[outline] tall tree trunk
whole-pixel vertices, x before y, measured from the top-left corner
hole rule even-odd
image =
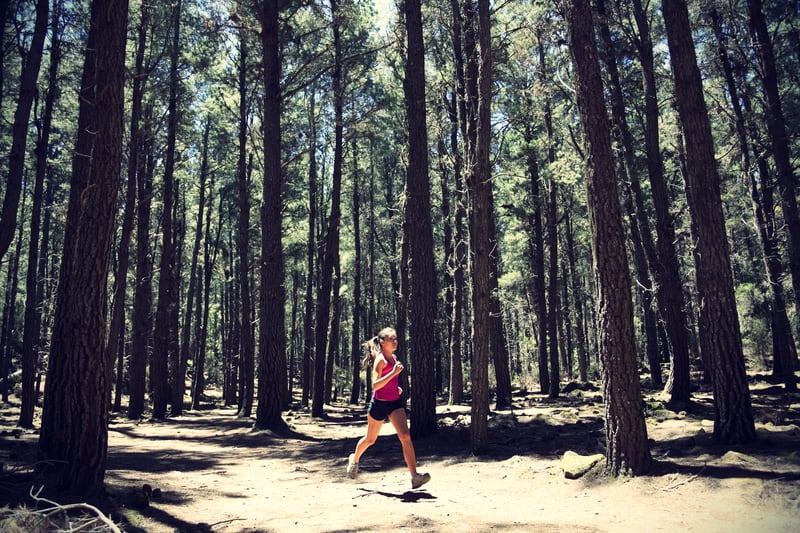
[[[95,0],[92,4],[89,36],[86,50],[78,124],[78,137],[72,165],[72,177],[62,260],[39,443],[41,455],[46,460],[61,461],[62,484],[73,494],[87,496],[99,495],[103,490],[107,444],[108,403],[107,394],[108,365],[104,347],[106,320],[107,279],[122,155],[125,55],[128,1]],[[87,153],[96,154],[92,159],[81,156]]]
[[[5,194],[0,215],[0,262],[11,244],[16,226],[26,157],[29,122],[33,101],[37,91],[37,81],[42,58],[44,42],[47,31],[49,12],[49,0],[36,0],[36,15],[30,48],[27,52],[21,76],[18,99],[12,129],[12,143],[8,158],[8,172],[5,182]]]
[[[639,56],[642,67],[645,98],[645,145],[650,186],[656,218],[657,248],[658,261],[650,267],[654,269],[657,292],[656,297],[668,340],[670,357],[670,370],[665,390],[670,394],[672,403],[684,403],[690,400],[690,365],[688,335],[689,330],[683,308],[683,284],[681,280],[679,263],[675,245],[676,238],[674,220],[670,210],[670,199],[667,188],[660,148],[659,113],[653,48],[648,17],[640,0],[631,0],[639,35]]]
[[[790,148],[778,85],[778,78],[772,42],[763,12],[761,0],[747,0],[751,28],[756,40],[755,49],[761,68],[761,80],[767,105],[766,116],[776,170],[788,240],[789,265],[796,302],[800,302],[800,216],[797,205],[795,185],[796,177],[792,165]],[[800,313],[797,319],[800,323]]]
[[[242,374],[241,378],[244,389],[238,416],[245,418],[251,417],[255,393],[255,345],[251,326],[251,311],[252,307],[250,287],[250,258],[249,253],[250,241],[249,237],[250,225],[250,168],[252,168],[252,153],[250,166],[247,161],[247,141],[249,109],[247,98],[248,84],[247,78],[249,54],[248,41],[248,30],[244,24],[239,31],[240,50],[239,55],[239,114],[237,179],[238,191],[238,222],[236,242],[238,257],[239,306],[237,319],[240,325],[238,350],[241,362]]]
[[[558,398],[560,391],[560,378],[561,374],[559,362],[557,326],[557,316],[561,311],[558,290],[558,235],[557,231],[558,217],[557,194],[558,184],[552,179],[549,185],[547,208],[548,213],[546,233],[548,252],[548,278],[547,295],[548,309],[546,326],[548,341],[549,369],[550,383],[548,389],[548,398]],[[548,126],[548,135],[551,147],[548,151],[552,152],[552,127]],[[545,104],[546,122],[550,123],[549,104]],[[551,164],[555,161],[551,153],[549,160]]]
[[[308,118],[309,122],[308,175],[308,226],[306,257],[307,264],[304,319],[304,349],[302,365],[302,390],[301,405],[308,406],[311,383],[311,362],[314,358],[315,338],[314,331],[314,304],[315,300],[314,293],[315,268],[317,204],[317,149],[316,109],[315,102],[316,91],[314,86],[310,87]]]
[[[558,293],[558,209],[557,202],[558,184],[555,180],[550,179],[547,201],[546,236],[548,255],[547,313],[546,322],[541,326],[546,328],[548,345],[549,375],[548,397],[557,398],[560,391],[560,370],[559,366],[557,326],[558,315],[561,311]],[[556,162],[554,130],[552,123],[552,109],[549,95],[546,95],[544,105],[544,123],[547,136],[547,163],[552,166]],[[543,85],[547,83],[547,64],[542,39],[537,39],[537,45],[540,65],[539,74],[540,81]],[[542,200],[544,208],[544,197]]]
[[[661,373],[656,314],[653,300],[654,288],[651,282],[649,265],[658,262],[654,243],[652,239],[648,217],[644,207],[637,169],[634,160],[634,140],[628,124],[623,90],[617,65],[617,54],[612,41],[607,19],[605,0],[597,0],[598,22],[601,46],[600,57],[607,68],[611,98],[611,117],[615,141],[622,155],[619,167],[625,206],[628,216],[631,235],[639,296],[641,303],[645,337],[645,353],[651,372],[651,386],[660,389],[664,386]]]
[[[462,362],[463,358],[463,345],[462,340],[464,297],[466,289],[465,273],[466,241],[464,223],[468,201],[465,196],[465,190],[463,154],[458,141],[459,127],[462,132],[466,130],[464,53],[462,38],[463,21],[458,0],[451,0],[453,36],[454,78],[453,103],[449,106],[450,128],[450,149],[454,159],[455,206],[454,211],[454,237],[452,263],[453,300],[451,309],[450,358],[450,391],[448,403],[452,405],[460,404],[463,400],[464,387]]]
[[[187,300],[183,317],[184,318],[181,333],[180,351],[176,366],[173,370],[171,413],[174,416],[181,416],[183,409],[183,401],[186,387],[185,382],[186,371],[192,348],[192,325],[194,302],[198,273],[198,259],[202,242],[203,228],[203,221],[206,199],[206,181],[208,173],[208,140],[211,124],[208,118],[204,129],[199,182],[198,210],[194,242],[190,264],[188,288],[186,292]],[[196,336],[193,340],[196,344],[198,340]]]
[[[3,381],[2,392],[3,401],[8,402],[10,392],[12,388],[6,377],[10,375],[9,371],[17,343],[15,332],[18,331],[17,316],[17,295],[19,287],[19,267],[22,257],[23,225],[18,225],[16,244],[7,271],[6,290],[3,309],[2,327],[0,327],[0,371],[0,377]],[[25,219],[25,196],[23,196],[22,207],[22,218]],[[28,187],[23,181],[23,189]]]
[[[342,77],[342,47],[340,35],[342,14],[340,13],[338,0],[330,0],[333,22],[332,26],[334,46],[333,85],[334,113],[334,145],[333,182],[331,194],[331,211],[328,223],[321,274],[321,284],[317,308],[314,379],[314,386],[312,402],[312,416],[319,417],[323,415],[324,409],[325,368],[326,358],[326,346],[328,335],[333,280],[336,258],[339,253],[339,236],[341,220],[341,193],[343,146],[343,107],[344,91]]]
[[[588,371],[589,361],[587,345],[585,333],[585,324],[583,308],[583,303],[584,299],[581,293],[576,264],[577,264],[575,251],[574,232],[572,222],[571,209],[565,210],[565,232],[567,244],[567,253],[569,268],[569,283],[575,305],[576,319],[576,324],[575,331],[577,343],[578,357],[578,375],[579,379],[582,383],[586,383],[588,379]],[[569,196],[572,197],[572,191]]]
[[[767,279],[772,298],[770,307],[774,362],[773,375],[782,378],[788,390],[797,390],[794,372],[794,361],[798,357],[787,312],[783,286],[782,282],[784,271],[777,239],[774,215],[772,176],[763,157],[757,156],[758,177],[754,173],[750,157],[750,144],[748,138],[746,124],[732,65],[728,55],[727,39],[723,31],[718,12],[712,7],[709,14],[718,46],[718,54],[723,70],[735,118],[736,131],[742,155],[742,166],[750,182],[751,198],[755,219],[755,223],[761,242]]]
[[[491,75],[490,20],[488,0],[478,0],[478,33],[480,46],[478,86],[478,113],[476,143],[468,185],[472,209],[470,239],[472,255],[473,305],[473,338],[471,451],[476,454],[485,451],[488,445],[488,385],[490,294],[490,264],[489,255],[491,204],[491,181],[489,153],[491,137],[490,108],[491,96]],[[466,15],[467,24],[473,18]]]
[[[490,332],[490,343],[495,373],[496,391],[495,409],[502,410],[510,408],[512,395],[509,362],[509,353],[503,320],[503,313],[500,298],[499,280],[500,274],[500,252],[496,226],[493,194],[490,198],[490,259]]]
[[[715,414],[714,439],[723,443],[742,443],[754,440],[756,436],[745,369],[730,263],[729,253],[710,123],[704,99],[701,79],[696,59],[687,6],[684,0],[664,0],[662,6],[668,41],[678,110],[685,137],[687,190],[688,201],[697,232],[695,246],[697,253],[696,267],[698,298],[700,309],[700,334],[701,350],[709,357]]]
[[[180,25],[182,10],[182,0],[178,0],[174,5],[171,49],[169,95],[167,122],[167,141],[163,185],[162,240],[158,297],[150,378],[153,384],[153,417],[159,419],[164,417],[170,397],[169,372],[170,362],[179,356],[177,349],[177,324],[172,321],[176,315],[179,279],[178,261],[174,236],[175,184],[174,176],[176,141],[178,124],[177,105],[179,80],[178,65],[180,54]]]
[[[207,350],[208,327],[210,307],[211,279],[219,249],[220,235],[222,227],[222,211],[225,204],[225,199],[221,194],[218,207],[216,235],[212,237],[211,226],[212,213],[207,214],[204,242],[204,251],[203,266],[198,273],[198,277],[202,282],[198,283],[197,308],[198,326],[195,333],[196,343],[195,364],[196,362],[195,377],[192,389],[192,409],[198,409],[205,390],[205,365]],[[209,198],[209,212],[214,202]],[[211,189],[213,190],[213,181]]]
[[[264,71],[264,107],[263,111],[264,159],[265,164],[263,182],[264,198],[261,211],[262,233],[261,243],[260,336],[259,341],[258,396],[255,428],[284,430],[286,425],[280,415],[285,399],[286,380],[285,296],[282,239],[282,220],[281,95],[280,80],[281,68],[279,48],[279,0],[264,0],[260,7]]]
[[[573,0],[568,9],[568,40],[575,72],[577,99],[587,158],[587,199],[599,303],[598,323],[600,356],[603,367],[603,394],[605,407],[606,449],[606,471],[614,476],[627,472],[636,475],[646,474],[651,465],[646,429],[642,407],[633,329],[632,301],[619,198],[612,153],[609,123],[604,105],[602,84],[590,8],[588,0]]]
[[[128,418],[132,420],[138,420],[145,411],[146,371],[148,358],[152,344],[152,326],[153,320],[152,311],[153,290],[152,286],[153,264],[150,237],[151,205],[153,193],[153,138],[142,139],[144,149],[143,156],[138,160],[137,181],[137,244],[132,328],[131,337],[131,356],[129,364],[129,395]],[[146,123],[151,123],[152,109],[148,109]],[[141,6],[145,9],[146,3]]]
[[[361,211],[360,188],[358,161],[358,143],[354,137],[352,144],[353,158],[353,181],[352,208],[354,243],[353,292],[353,304],[354,308],[350,347],[351,371],[351,385],[350,404],[358,403],[361,382],[360,377],[361,372],[360,363],[361,326],[364,318],[364,307],[361,294],[362,286],[362,270],[361,266],[363,261],[361,249]]]
[[[118,368],[113,405],[113,411],[119,411],[121,407],[125,350],[125,301],[127,293],[127,280],[130,262],[130,245],[136,220],[138,180],[137,173],[143,167],[139,163],[140,153],[143,143],[140,125],[142,117],[142,106],[146,76],[144,64],[144,56],[147,43],[147,25],[149,21],[149,6],[143,5],[138,29],[135,59],[135,75],[132,81],[130,137],[127,171],[125,209],[120,240],[120,250],[125,252],[119,254],[119,261],[116,274],[112,308],[112,314],[107,345],[107,355],[112,366],[117,361]]]
[[[408,234],[410,269],[410,305],[411,321],[410,326],[412,427],[411,431],[413,436],[424,436],[436,432],[436,396],[434,359],[437,348],[435,333],[436,315],[436,284],[428,159],[428,140],[426,122],[424,55],[421,7],[421,0],[405,0],[405,21],[407,36],[407,59],[405,67],[404,88],[408,127],[409,153],[407,188],[406,220],[408,224]]]
[[[534,311],[538,325],[537,330],[538,334],[536,345],[538,354],[537,358],[540,390],[541,394],[549,394],[550,388],[550,375],[547,360],[547,309],[544,258],[544,234],[542,220],[543,198],[540,187],[541,183],[536,153],[533,148],[529,148],[526,158],[529,184],[528,200],[530,204],[528,212],[528,252],[532,275],[530,282],[531,286],[528,290],[534,302]],[[526,126],[525,139],[529,144],[533,139],[533,132]]]
[[[58,87],[58,71],[61,63],[62,29],[61,14],[63,7],[61,1],[55,2],[51,19],[52,35],[47,90],[43,115],[41,119],[41,127],[36,148],[36,158],[35,181],[31,216],[28,261],[26,280],[26,293],[21,361],[22,371],[22,389],[20,415],[18,425],[25,428],[32,428],[36,401],[35,388],[35,381],[37,369],[42,309],[41,283],[37,278],[38,270],[42,206],[44,194],[45,178],[48,172],[47,164],[50,145],[53,109],[56,100],[60,95]],[[4,380],[7,373],[0,373],[0,377]]]
[[[332,305],[328,339],[327,354],[325,372],[324,401],[327,404],[331,404],[333,390],[335,386],[333,372],[334,368],[338,362],[339,349],[338,351],[340,333],[342,306],[342,298],[340,294],[342,281],[341,276],[341,266],[340,257],[338,253],[335,259],[332,292]]]

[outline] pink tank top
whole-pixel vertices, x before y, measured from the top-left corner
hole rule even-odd
[[[378,400],[385,401],[397,401],[400,397],[398,388],[399,386],[399,374],[393,376],[385,386],[373,392],[373,397]],[[387,360],[387,363],[384,367],[379,378],[389,374],[393,369],[396,363],[396,357],[392,356],[391,362]]]

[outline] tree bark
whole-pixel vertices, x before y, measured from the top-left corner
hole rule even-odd
[[[568,40],[575,72],[578,105],[584,136],[587,170],[587,199],[599,300],[598,324],[600,357],[603,367],[603,389],[607,446],[606,453],[606,470],[613,476],[628,472],[634,475],[646,474],[651,465],[646,429],[642,407],[634,340],[631,292],[618,192],[611,147],[609,124],[604,105],[602,84],[590,9],[588,0],[572,0],[568,10]]]
[[[778,78],[772,42],[763,12],[761,0],[747,0],[748,11],[751,27],[756,39],[755,49],[761,68],[761,80],[767,105],[766,116],[779,189],[788,239],[789,266],[794,290],[795,301],[800,303],[800,217],[797,204],[795,184],[796,178],[792,164],[789,142],[778,84]]]
[[[471,224],[470,239],[472,255],[473,305],[473,342],[471,428],[471,451],[476,454],[484,452],[488,446],[488,369],[489,355],[490,283],[491,268],[489,256],[491,204],[490,142],[491,138],[490,106],[491,100],[491,77],[492,67],[490,39],[490,17],[488,0],[478,0],[479,70],[478,78],[476,140],[472,170],[469,174],[468,186],[471,200]],[[472,17],[465,17],[468,24]]]
[[[162,237],[158,297],[150,378],[153,384],[153,417],[159,419],[164,417],[170,397],[170,362],[179,356],[177,342],[177,324],[173,319],[176,315],[179,284],[179,269],[174,235],[175,183],[174,176],[176,141],[178,123],[177,106],[179,79],[178,66],[180,51],[180,25],[182,10],[182,0],[178,0],[174,5],[170,62],[168,111],[167,116],[167,141],[163,184]]]
[[[405,0],[405,21],[407,36],[407,61],[405,67],[404,88],[408,127],[409,151],[406,215],[410,265],[410,313],[411,399],[413,423],[411,428],[412,436],[419,437],[437,432],[434,359],[437,349],[435,338],[436,310],[436,283],[429,174],[428,143],[426,123],[425,72],[422,20],[420,0]]]
[[[26,293],[21,361],[22,373],[22,389],[20,415],[18,425],[24,428],[32,428],[36,403],[35,382],[37,369],[42,310],[42,286],[37,277],[38,271],[42,207],[44,194],[45,178],[48,172],[47,164],[50,147],[50,135],[52,130],[53,108],[60,95],[58,87],[58,71],[60,67],[62,43],[61,34],[62,28],[61,15],[63,7],[60,2],[55,2],[51,20],[52,34],[47,90],[43,115],[41,119],[41,128],[36,148],[36,158],[35,181],[31,215],[29,247],[26,281]],[[2,372],[0,376],[5,377],[8,373]]]
[[[92,4],[89,35],[86,50],[78,124],[78,137],[72,165],[72,175],[63,253],[48,371],[39,448],[44,460],[65,461],[58,466],[62,483],[73,495],[92,496],[102,494],[107,450],[108,401],[107,396],[108,363],[105,353],[107,279],[122,156],[125,56],[128,1],[95,0]],[[96,155],[90,159],[82,156],[88,152]]]
[[[321,281],[317,310],[314,379],[314,386],[312,402],[312,416],[319,417],[324,413],[326,357],[331,356],[325,352],[329,331],[330,312],[333,280],[336,258],[339,253],[341,214],[342,166],[343,152],[343,112],[342,47],[340,35],[341,26],[339,0],[330,0],[333,22],[332,27],[334,47],[333,84],[334,114],[334,145],[333,182],[331,194],[331,210],[322,260]]]
[[[147,362],[152,344],[152,334],[153,312],[152,308],[153,294],[152,282],[153,268],[150,237],[151,205],[153,194],[154,157],[152,156],[153,138],[143,139],[143,157],[138,161],[137,180],[137,241],[135,279],[131,341],[131,356],[129,364],[129,394],[128,419],[138,420],[145,411],[146,375]],[[145,122],[150,122],[152,111],[151,107],[147,112]]]
[[[261,210],[262,233],[261,244],[260,328],[258,378],[258,396],[255,428],[283,430],[287,427],[280,414],[286,397],[286,375],[285,296],[282,239],[282,214],[281,101],[280,75],[281,71],[279,37],[279,0],[264,0],[260,5],[264,70],[264,104],[263,115],[264,155],[263,193],[264,197]]]
[[[657,291],[656,297],[669,344],[670,370],[665,390],[670,394],[671,403],[681,404],[690,401],[690,365],[688,336],[689,330],[684,313],[683,290],[677,253],[675,247],[676,238],[674,220],[670,210],[670,199],[665,178],[660,146],[658,99],[653,49],[648,18],[640,0],[631,0],[639,35],[639,57],[642,65],[645,100],[645,146],[649,179],[656,219],[657,247],[657,262],[651,264],[655,278]]]
[[[361,328],[364,312],[364,306],[361,300],[362,279],[361,222],[361,210],[360,187],[358,163],[358,144],[355,138],[352,143],[353,159],[353,177],[352,210],[354,242],[354,251],[353,282],[354,286],[353,293],[353,323],[350,342],[351,385],[350,404],[358,403],[361,382],[360,378],[361,370],[360,366],[361,342]]]
[[[750,157],[750,143],[748,139],[746,124],[739,93],[734,74],[734,69],[728,54],[727,39],[723,31],[717,10],[712,7],[709,14],[718,46],[718,54],[723,70],[735,118],[736,131],[742,155],[742,166],[750,183],[751,197],[756,226],[762,247],[766,275],[772,298],[770,309],[774,365],[772,374],[783,380],[787,390],[797,390],[794,368],[797,353],[787,312],[783,284],[784,270],[779,248],[774,217],[773,186],[771,173],[764,158],[758,153],[756,166],[759,174],[755,174]]]
[[[697,233],[695,242],[697,287],[700,310],[700,335],[701,349],[709,358],[715,413],[714,439],[723,443],[743,443],[753,441],[756,437],[745,368],[730,263],[730,259],[711,129],[703,94],[701,78],[696,59],[687,6],[684,0],[663,0],[662,9],[667,33],[678,111],[685,138],[687,190],[688,202]]]
[[[247,159],[247,143],[249,108],[247,97],[249,87],[247,78],[249,53],[248,40],[249,32],[243,24],[239,31],[240,50],[239,55],[239,75],[238,79],[239,99],[238,161],[237,166],[238,212],[236,245],[238,256],[238,284],[240,305],[238,309],[239,335],[239,356],[241,361],[243,393],[241,398],[238,417],[251,417],[255,393],[255,343],[251,325],[252,301],[250,285],[250,191],[250,174]]]
[[[304,348],[302,366],[302,381],[301,404],[307,408],[311,387],[311,363],[314,358],[315,346],[314,310],[315,310],[314,282],[316,271],[315,260],[317,240],[316,235],[317,207],[317,149],[316,109],[315,100],[316,91],[314,86],[310,88],[308,118],[309,122],[308,173],[308,226],[306,256],[307,265],[305,299],[304,328]]]

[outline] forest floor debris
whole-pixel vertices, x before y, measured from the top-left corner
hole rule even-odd
[[[432,473],[432,481],[423,488],[412,491],[399,444],[388,423],[377,442],[362,458],[359,477],[350,480],[344,474],[347,457],[365,428],[364,407],[337,403],[327,408],[324,418],[311,418],[309,411],[298,406],[284,416],[292,431],[287,437],[252,430],[252,419],[236,418],[236,409],[215,405],[162,421],[111,419],[106,482],[109,498],[90,502],[65,501],[43,491],[51,500],[98,506],[122,531],[171,532],[395,531],[470,532],[494,530],[554,532],[683,531],[722,532],[796,532],[800,525],[800,394],[787,394],[759,378],[751,382],[759,440],[747,446],[718,446],[713,443],[713,410],[708,392],[697,391],[691,410],[676,412],[667,409],[661,393],[646,390],[647,425],[654,465],[652,475],[611,480],[591,472],[578,480],[567,480],[559,462],[568,450],[586,456],[604,452],[603,411],[596,392],[576,390],[553,402],[535,393],[516,391],[512,409],[491,412],[490,452],[477,457],[469,452],[469,405],[438,405],[439,434],[414,440],[421,470]],[[30,487],[42,481],[34,476],[37,433],[13,431],[19,406],[12,403],[0,411],[0,504],[10,509],[48,507],[30,498]],[[780,425],[767,413],[781,408]]]

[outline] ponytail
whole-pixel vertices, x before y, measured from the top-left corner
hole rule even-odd
[[[394,328],[390,327],[385,327],[377,333],[377,335],[362,343],[365,351],[365,355],[362,359],[362,367],[364,370],[371,368],[377,356],[382,355],[381,340],[387,336],[396,336],[396,332]]]
[[[380,341],[380,337],[377,335],[361,344],[364,348],[365,354],[361,362],[362,369],[367,370],[372,366],[377,355],[381,353]]]

